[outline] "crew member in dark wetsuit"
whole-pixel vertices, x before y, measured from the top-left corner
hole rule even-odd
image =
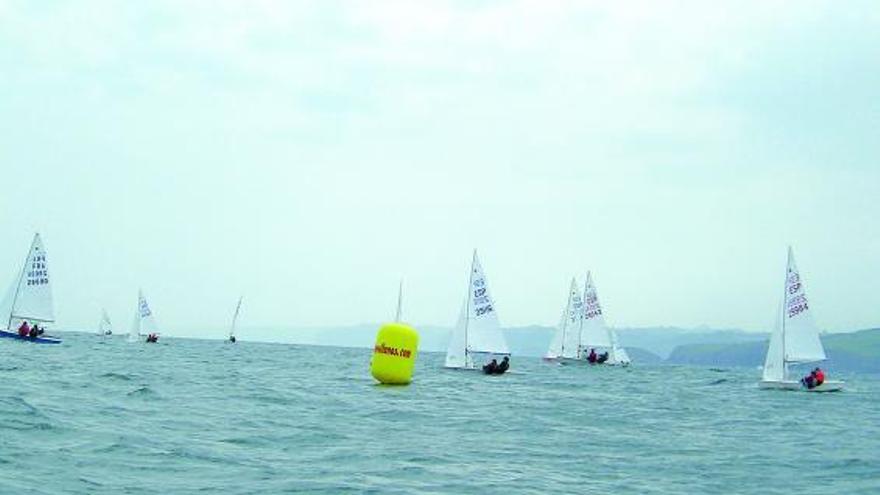
[[[817,385],[816,381],[816,373],[814,369],[810,374],[801,379],[801,383],[809,389],[813,388]]]
[[[608,359],[609,358],[609,354],[607,351],[601,354],[600,354],[596,360],[596,364],[601,364],[605,363]]]
[[[495,374],[500,374],[498,375],[505,373],[509,368],[509,357],[505,356],[500,364],[497,365],[495,372]]]
[[[34,339],[39,335],[38,332],[38,325],[34,324],[28,333],[28,336],[33,339]]]
[[[233,335],[232,334],[229,338],[229,340],[231,343],[235,343],[236,341],[236,337]]]
[[[483,370],[485,374],[492,374],[496,373],[498,366],[497,360],[496,359],[492,359],[492,361],[483,366]]]
[[[595,364],[597,361],[597,355],[594,348],[591,348],[590,352],[587,358],[587,361],[591,364]]]

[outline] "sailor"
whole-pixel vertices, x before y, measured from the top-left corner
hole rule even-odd
[[[825,380],[825,376],[824,371],[818,367],[814,370],[815,374],[815,386],[819,386],[823,384]]]
[[[608,360],[609,356],[609,355],[608,351],[605,352],[601,354],[600,354],[596,360],[597,365],[598,364],[602,364],[604,363]]]
[[[39,335],[38,332],[39,329],[37,324],[34,324],[33,326],[28,333],[29,338],[35,338]]]
[[[806,388],[810,389],[814,388],[817,384],[816,383],[816,377],[817,373],[814,369],[810,374],[802,378],[801,382]]]
[[[495,374],[500,374],[498,375],[505,373],[509,368],[509,357],[505,355],[501,363],[497,366],[495,370]]]
[[[231,343],[235,343],[236,341],[236,337],[233,335],[232,334],[229,338],[229,340]]]
[[[492,374],[496,373],[498,366],[497,360],[493,358],[490,362],[483,366],[483,369],[484,373],[488,374]]]
[[[597,355],[594,348],[591,348],[588,356],[587,359],[590,364],[595,364],[597,360]]]
[[[28,336],[30,331],[27,321],[23,321],[21,325],[18,330],[18,332],[19,336],[24,337]]]

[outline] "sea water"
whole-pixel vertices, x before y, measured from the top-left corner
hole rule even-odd
[[[0,341],[0,493],[165,494],[206,493],[604,493],[608,494],[719,493],[783,494],[880,493],[880,380],[847,375],[849,390],[832,395],[758,390],[758,370],[633,365],[630,369],[551,365],[537,359],[513,357],[512,374],[492,378],[475,372],[443,370],[441,354],[420,354],[413,384],[406,387],[377,386],[369,376],[370,350],[166,338],[154,345],[69,333],[61,346]]]

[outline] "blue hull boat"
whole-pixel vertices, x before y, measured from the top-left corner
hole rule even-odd
[[[19,340],[29,342],[40,344],[59,344],[62,342],[61,339],[49,336],[29,337],[21,337],[18,333],[5,331],[0,330],[0,338],[6,338]]]

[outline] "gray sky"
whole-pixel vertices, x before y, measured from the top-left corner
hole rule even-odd
[[[142,286],[159,321],[168,330],[227,324],[239,294],[244,294],[243,325],[328,325],[378,321],[393,316],[398,277],[406,277],[405,317],[414,323],[453,324],[465,291],[471,250],[478,247],[503,325],[556,324],[571,276],[592,269],[610,324],[621,326],[667,325],[766,328],[782,291],[786,245],[793,245],[819,325],[832,331],[880,325],[878,199],[880,195],[880,10],[875,2],[611,2],[237,2],[0,2],[0,213],[5,234],[0,245],[0,280],[10,280],[19,269],[34,230],[42,233],[49,254],[59,327],[95,326],[102,306],[126,329]]]

